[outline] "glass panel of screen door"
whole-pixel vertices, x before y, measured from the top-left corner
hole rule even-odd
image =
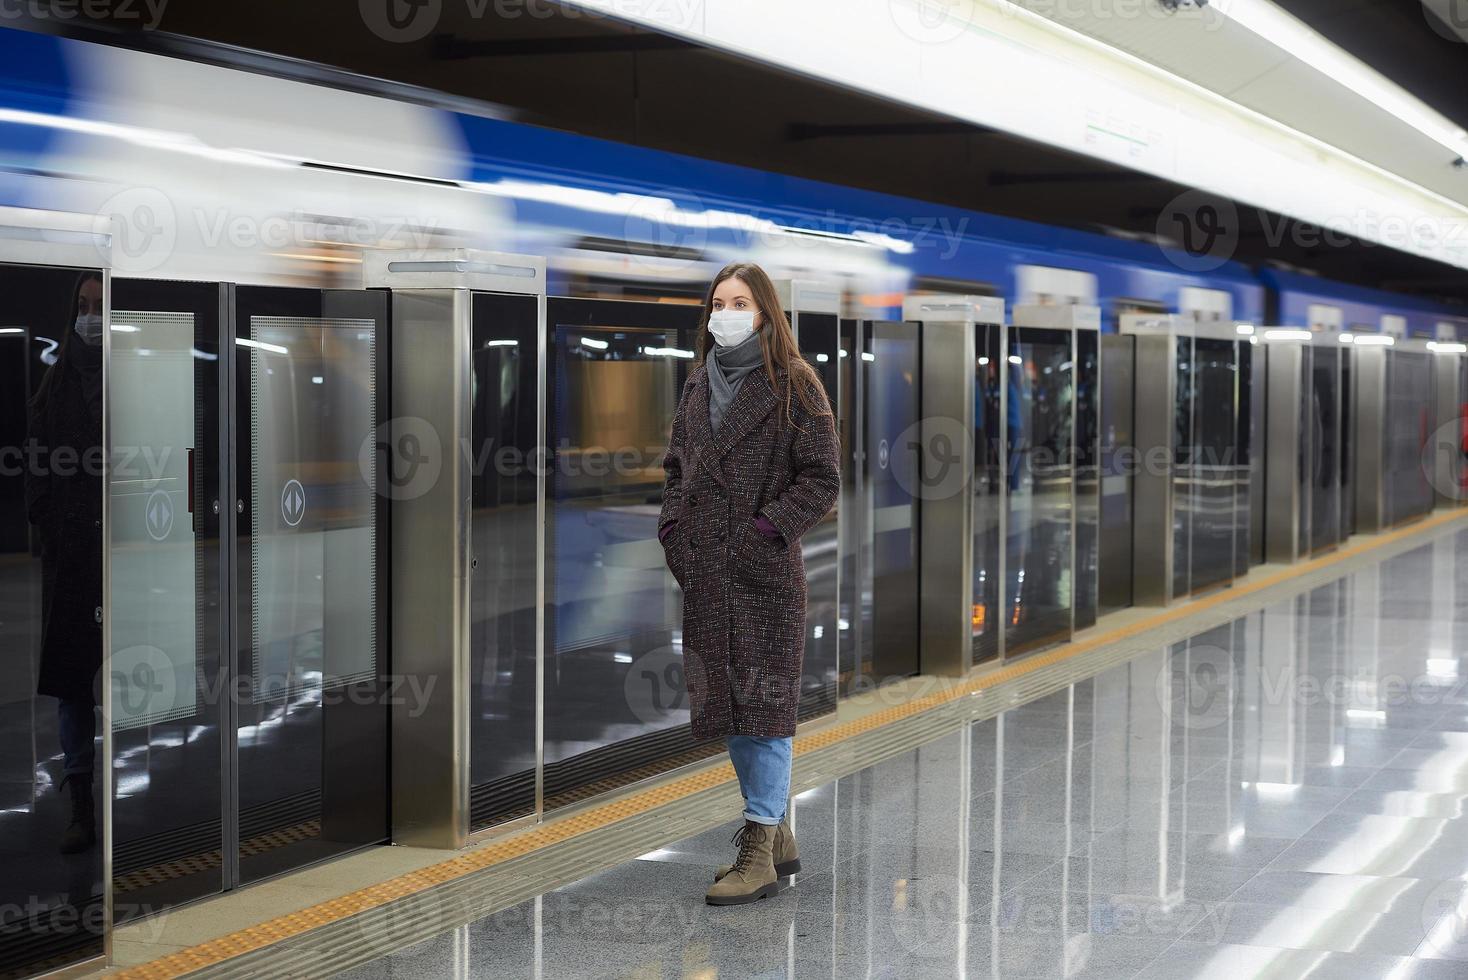
[[[375,450],[377,427],[381,424],[379,340],[386,325],[386,293],[238,287],[235,313],[238,519],[236,555],[239,690],[249,693],[236,704],[238,879],[244,883],[387,838],[388,700],[381,653],[385,630],[381,599],[385,498],[377,492],[381,457]]]
[[[100,272],[3,264],[0,268],[0,651],[0,865],[0,976],[25,976],[102,954],[103,890],[100,717],[103,626],[102,432],[104,283]],[[72,827],[81,817],[94,831],[87,835]]]
[[[110,603],[112,611],[113,918],[120,923],[224,888],[221,723],[226,700],[221,671],[222,627],[219,485],[221,462],[219,323],[222,288],[219,284],[114,279],[109,420],[113,450],[110,484]]]

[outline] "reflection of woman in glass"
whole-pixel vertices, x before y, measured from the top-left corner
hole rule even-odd
[[[29,441],[33,448],[26,476],[27,517],[38,528],[42,546],[42,642],[38,693],[58,698],[59,737],[64,763],[63,787],[70,792],[71,817],[60,844],[62,853],[78,853],[95,844],[93,781],[96,730],[94,684],[102,663],[102,346],[103,282],[97,273],[85,273],[79,278],[54,365],[47,371],[31,404]]]
[[[793,736],[800,693],[806,625],[807,584],[800,541],[831,510],[840,492],[839,446],[828,398],[817,375],[800,353],[771,281],[757,265],[731,264],[711,283],[705,302],[701,363],[686,380],[674,418],[665,464],[667,474],[659,530],[668,567],[684,590],[683,655],[693,734],[702,739],[725,738],[745,802],[744,824],[735,836],[740,851],[733,865],[719,870],[705,901],[715,905],[745,904],[776,893],[778,877],[799,871],[797,850],[787,815]]]

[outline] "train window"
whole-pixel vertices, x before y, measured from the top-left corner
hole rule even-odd
[[[989,281],[969,280],[951,277],[929,276],[916,276],[910,284],[908,294],[913,296],[938,295],[1000,296],[1001,292],[997,285]]]
[[[1122,316],[1130,314],[1164,314],[1168,312],[1166,304],[1161,302],[1128,297],[1118,297],[1113,304],[1114,313],[1118,319]]]
[[[705,261],[701,251],[683,246],[628,241],[591,236],[584,236],[550,260],[552,269],[564,277],[566,295],[581,298],[644,300],[663,302],[702,303],[713,264]]]

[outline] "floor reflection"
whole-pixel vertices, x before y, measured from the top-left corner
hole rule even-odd
[[[734,822],[659,848],[634,861],[360,967],[351,976],[504,975],[1172,977],[1461,977],[1468,973],[1468,824],[1468,705],[1463,683],[1468,577],[1457,574],[1468,539],[1464,532],[1117,668],[798,796],[793,811],[804,871],[773,899],[740,909],[710,909],[700,901],[714,864],[728,860]]]

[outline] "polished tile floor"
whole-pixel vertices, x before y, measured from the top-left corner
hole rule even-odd
[[[799,796],[793,810],[804,870],[778,896],[746,908],[709,908],[701,900],[714,864],[731,859],[733,822],[357,968],[349,977],[800,976],[1464,978],[1468,968],[1468,532],[1432,544],[942,738]]]

